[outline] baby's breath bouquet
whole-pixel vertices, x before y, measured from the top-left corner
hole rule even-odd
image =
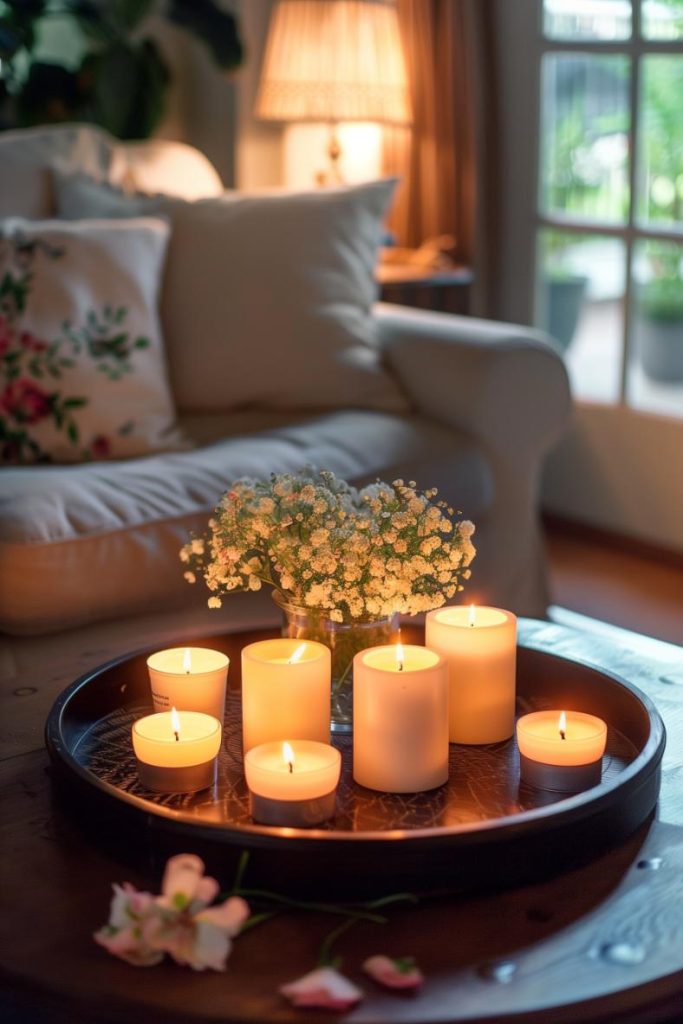
[[[344,629],[389,620],[398,613],[412,615],[440,607],[462,590],[475,552],[471,539],[474,529],[472,522],[455,519],[455,511],[443,501],[436,501],[436,489],[420,491],[414,482],[377,483],[359,490],[327,472],[308,469],[296,474],[273,475],[266,481],[239,479],[223,497],[209,525],[209,536],[192,538],[180,551],[187,581],[193,583],[202,576],[210,592],[209,607],[220,607],[222,597],[232,591],[259,590],[264,583],[274,588],[282,606],[304,612],[309,622],[305,630],[299,625],[296,634],[325,641],[333,650],[333,677],[338,688],[347,677],[354,652],[382,641],[365,629],[356,641],[342,636]]]

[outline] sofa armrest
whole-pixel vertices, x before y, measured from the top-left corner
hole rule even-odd
[[[544,334],[525,327],[447,314],[427,312],[381,303],[375,307],[380,344],[385,363],[392,369],[410,398],[421,413],[480,439],[495,453],[523,461],[537,458],[560,436],[568,421],[571,399],[567,374],[563,361]]]

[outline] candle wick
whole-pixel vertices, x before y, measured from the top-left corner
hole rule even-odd
[[[174,731],[175,741],[178,742],[179,742],[179,733],[178,731]]]
[[[566,740],[566,735],[565,730],[560,729],[559,731],[560,731],[561,740]]]
[[[398,665],[398,671],[401,672],[403,671],[404,667],[403,662],[399,662]]]
[[[293,763],[290,761],[288,764],[289,773],[292,774],[293,772]]]

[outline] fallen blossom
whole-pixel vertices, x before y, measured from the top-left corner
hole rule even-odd
[[[182,854],[168,860],[164,874],[161,895],[157,897],[139,892],[127,884],[122,887],[115,885],[108,924],[94,935],[95,940],[111,953],[135,965],[144,966],[158,964],[166,952],[179,964],[189,966],[195,970],[224,970],[232,945],[232,938],[238,934],[249,913],[248,904],[240,897],[231,897],[218,906],[209,907],[219,891],[218,881],[204,874],[204,865],[200,858],[190,854]]]
[[[294,981],[280,987],[279,991],[294,1007],[309,1007],[324,1008],[339,1011],[344,1011],[356,1005],[363,997],[363,992],[348,979],[332,967],[320,967]]]
[[[138,891],[127,882],[123,886],[113,885],[114,894],[110,906],[110,914],[108,923],[94,934],[95,941],[109,952],[135,966],[151,966],[161,962],[164,954],[150,940],[150,936],[156,929],[155,921],[157,912],[155,900],[151,894]]]
[[[417,990],[423,983],[424,977],[412,957],[392,958],[385,955],[374,955],[366,960],[363,965],[363,969],[373,980],[387,988],[397,990]]]

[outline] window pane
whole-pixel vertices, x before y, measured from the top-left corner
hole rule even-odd
[[[642,7],[642,31],[645,38],[655,40],[674,40],[683,38],[683,0],[643,0]]]
[[[537,323],[558,341],[564,352],[575,395],[581,398],[604,402],[615,402],[619,399],[623,322],[622,304],[625,280],[625,250],[621,240],[595,235],[585,235],[545,229],[540,232],[537,290]]]
[[[683,416],[683,245],[668,241],[651,240],[637,244],[633,264],[633,299],[628,387],[628,397],[631,404],[640,408],[670,415]]]
[[[631,33],[631,0],[550,0],[544,0],[544,34],[549,38],[567,40],[614,40],[630,38]]]
[[[638,215],[642,220],[670,225],[683,222],[683,121],[681,114],[683,103],[683,56],[658,56],[643,57],[641,92],[641,121],[639,135],[639,190]]]
[[[543,59],[542,82],[540,196],[544,212],[617,224],[625,223],[628,215],[629,192],[628,179],[629,80],[630,66],[628,58],[618,55],[546,54]]]

